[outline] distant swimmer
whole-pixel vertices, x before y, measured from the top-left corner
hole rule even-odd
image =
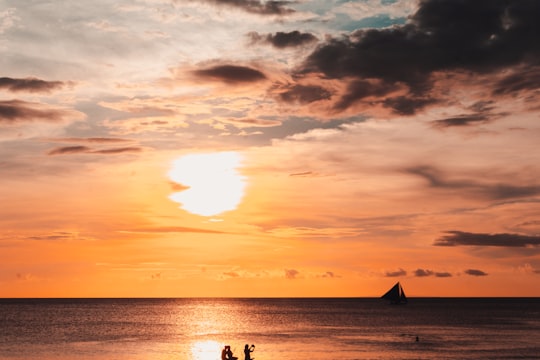
[[[251,352],[253,352],[255,347],[255,345],[248,346],[250,345],[248,344],[246,344],[244,348],[245,360],[253,360],[255,359],[251,357]]]

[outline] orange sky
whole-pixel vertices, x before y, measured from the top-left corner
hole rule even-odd
[[[52,1],[28,9],[11,0],[0,14],[0,69],[0,297],[184,297],[379,296],[399,280],[409,296],[540,296],[540,134],[538,26],[527,15],[536,2],[509,5],[478,2],[355,1],[340,4],[326,1],[282,2],[271,8],[266,1],[142,1],[58,6]],[[441,20],[439,14],[453,6],[462,8]]]

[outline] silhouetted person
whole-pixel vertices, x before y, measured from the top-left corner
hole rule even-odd
[[[233,353],[229,345],[227,345],[222,352],[222,359],[227,360],[237,360],[238,358],[233,356]]]
[[[227,360],[227,355],[228,357],[227,352],[228,346],[226,346],[222,349],[221,356],[221,360]]]
[[[251,352],[253,352],[255,347],[255,345],[251,345],[251,348],[247,343],[244,348],[245,360],[252,360],[255,358],[251,358]]]
[[[416,342],[419,342],[419,338],[420,337],[416,336]]]

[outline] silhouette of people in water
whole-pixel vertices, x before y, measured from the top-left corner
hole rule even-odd
[[[229,345],[225,345],[223,349],[221,355],[221,360],[237,360],[238,358],[233,356],[233,353]]]
[[[251,352],[253,352],[255,347],[255,345],[253,345],[249,346],[249,344],[245,344],[244,350],[245,360],[253,360],[255,359],[251,357]]]

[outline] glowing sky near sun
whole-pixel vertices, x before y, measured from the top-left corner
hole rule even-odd
[[[172,182],[187,187],[181,191],[171,194],[170,199],[181,204],[182,208],[194,214],[205,216],[211,216],[220,214],[224,212],[236,209],[242,198],[244,191],[245,181],[237,170],[240,165],[240,155],[235,152],[221,152],[206,154],[194,154],[186,155],[174,161],[168,175]]]
[[[379,296],[399,279],[410,296],[540,296],[540,95],[539,1],[371,0],[339,1],[156,0],[75,2],[0,0],[0,297],[265,296]]]

